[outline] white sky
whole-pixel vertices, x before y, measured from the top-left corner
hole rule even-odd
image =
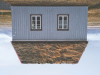
[[[100,75],[100,57],[99,59],[100,55],[100,33],[91,34],[87,34],[87,37],[88,41],[89,41],[87,46],[78,64],[73,64],[75,65],[69,64],[21,64],[14,50],[13,46],[12,46],[10,41],[12,40],[11,34],[0,33],[0,75]]]

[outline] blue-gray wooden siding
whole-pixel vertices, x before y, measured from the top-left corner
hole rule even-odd
[[[13,6],[11,7],[12,15],[12,35],[13,41],[16,40],[87,40],[87,20],[88,10],[88,6]],[[57,31],[57,14],[69,14],[69,31]],[[42,14],[42,31],[30,31],[30,15],[33,14]]]

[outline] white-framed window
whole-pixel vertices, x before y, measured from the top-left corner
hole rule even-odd
[[[42,15],[31,15],[31,30],[42,30]]]
[[[69,24],[68,26],[69,22],[68,24],[69,20],[68,22],[69,16],[70,15],[58,15],[57,19],[58,17],[58,22],[57,29],[60,30],[68,30],[69,26],[68,28]]]

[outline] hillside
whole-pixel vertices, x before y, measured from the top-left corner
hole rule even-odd
[[[63,5],[61,4],[66,5],[76,5],[74,6],[83,5],[88,5],[88,26],[95,25],[100,26],[100,0],[1,0],[5,2],[3,2],[4,4],[4,7],[2,3],[2,6],[1,4],[0,7],[3,7],[4,9],[5,3],[7,6],[7,2],[9,6],[10,4],[13,5],[42,5],[40,4],[45,5]],[[12,12],[9,10],[0,10],[0,26],[2,22],[2,24],[5,23],[11,24],[11,14],[9,14],[9,12]],[[8,15],[7,13],[8,12]]]
[[[38,4],[36,5],[41,4],[61,4],[74,5],[87,5],[91,8],[89,9],[93,8],[94,6],[97,8],[99,4],[100,6],[100,0],[1,0],[7,2],[12,5],[29,5]],[[92,7],[92,6],[93,6],[93,7]]]

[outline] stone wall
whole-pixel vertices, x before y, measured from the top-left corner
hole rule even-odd
[[[69,41],[65,42],[61,41],[63,42],[12,42],[12,44],[15,50],[16,51],[21,62],[22,63],[28,64],[28,63],[32,64],[39,63],[37,64],[51,63],[49,64],[57,63],[61,64],[62,63],[67,63],[74,64],[78,63],[78,62],[86,47],[88,42],[86,41]]]

